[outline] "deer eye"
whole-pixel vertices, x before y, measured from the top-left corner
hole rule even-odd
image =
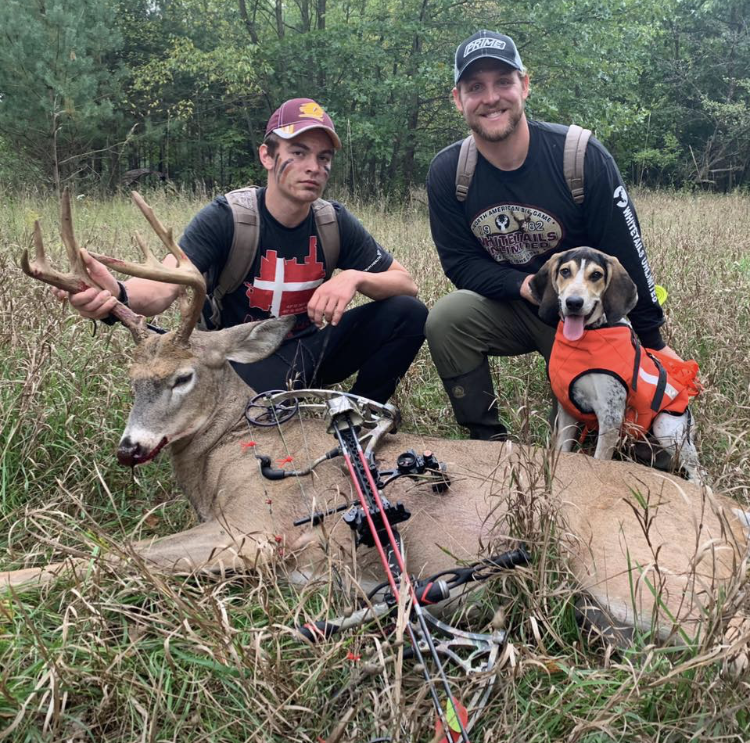
[[[185,374],[180,375],[173,380],[172,385],[172,389],[175,389],[181,386],[187,385],[190,381],[191,382],[194,376],[193,371]]]

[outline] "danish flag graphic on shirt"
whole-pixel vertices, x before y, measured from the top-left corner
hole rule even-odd
[[[269,312],[274,317],[279,317],[306,312],[308,303],[317,287],[323,283],[325,275],[323,263],[317,260],[317,237],[310,236],[308,254],[300,264],[295,258],[289,259],[279,258],[277,250],[269,250],[261,257],[260,274],[251,282],[244,282],[247,288],[246,295],[249,301],[249,307]]]

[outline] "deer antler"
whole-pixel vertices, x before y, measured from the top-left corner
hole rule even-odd
[[[183,285],[193,289],[193,296],[188,308],[183,314],[182,321],[175,335],[178,344],[187,345],[191,333],[200,315],[206,295],[206,287],[203,277],[174,240],[171,228],[166,229],[155,215],[152,208],[148,205],[138,192],[132,191],[132,198],[162,242],[177,260],[177,267],[169,267],[158,261],[138,233],[134,235],[144,257],[143,263],[136,263],[91,253],[98,260],[108,266],[128,275],[161,282]]]
[[[100,288],[85,269],[73,229],[69,191],[66,187],[61,198],[61,236],[66,249],[71,270],[67,273],[63,273],[51,267],[46,257],[41,229],[39,221],[35,220],[33,236],[35,248],[35,257],[33,261],[29,260],[28,250],[24,250],[21,257],[21,268],[28,276],[72,294],[78,293],[92,287]],[[131,332],[137,344],[148,336],[144,318],[118,301],[112,312]]]

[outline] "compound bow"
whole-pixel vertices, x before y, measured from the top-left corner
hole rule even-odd
[[[376,547],[388,580],[369,593],[372,599],[385,588],[383,599],[345,617],[308,624],[298,628],[300,636],[311,643],[326,639],[339,632],[396,612],[401,583],[411,600],[410,620],[406,625],[413,655],[421,667],[446,741],[469,743],[468,735],[489,697],[496,676],[491,672],[506,641],[505,631],[497,630],[490,634],[466,632],[450,626],[425,611],[423,607],[449,599],[452,590],[471,582],[481,581],[500,571],[529,563],[529,556],[524,547],[465,567],[444,571],[419,581],[412,579],[406,570],[401,539],[396,525],[411,517],[403,503],[392,504],[383,495],[382,489],[399,477],[418,477],[429,480],[437,492],[446,489],[450,482],[445,468],[430,451],[420,455],[410,450],[399,456],[395,470],[382,471],[376,466],[374,453],[380,439],[389,431],[395,431],[400,421],[397,408],[350,394],[324,390],[300,390],[287,392],[270,392],[254,397],[247,406],[246,417],[251,425],[277,426],[291,419],[302,408],[323,410],[330,421],[329,430],[336,438],[338,446],[324,454],[303,470],[280,470],[272,467],[270,457],[258,454],[262,474],[272,480],[308,474],[323,461],[343,455],[359,501],[329,511],[317,512],[294,524],[317,523],[337,512],[346,511],[343,517],[355,533],[355,544]],[[459,666],[468,675],[487,674],[487,682],[468,703],[473,715],[463,720],[445,672],[442,657]],[[363,428],[370,429],[361,439],[369,439],[364,450],[357,431]],[[424,661],[430,655],[435,668],[435,678]],[[440,703],[439,689],[447,696],[446,708]]]

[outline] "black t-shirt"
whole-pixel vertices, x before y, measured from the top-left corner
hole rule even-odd
[[[445,273],[457,288],[472,290],[493,300],[520,299],[520,286],[527,275],[537,272],[551,255],[585,244],[618,258],[638,288],[638,303],[629,316],[644,346],[659,349],[664,345],[659,330],[665,319],[655,294],[655,282],[648,263],[636,214],[614,160],[606,149],[593,137],[589,140],[584,163],[585,198],[582,206],[575,203],[564,175],[563,152],[568,127],[529,120],[530,140],[528,155],[521,167],[512,171],[503,171],[493,166],[479,152],[475,173],[465,202],[459,202],[455,195],[456,170],[461,142],[454,143],[439,153],[430,166],[427,184],[432,235]]]
[[[325,279],[326,271],[325,258],[317,232],[314,216],[311,210],[307,218],[295,227],[289,228],[278,222],[265,207],[265,189],[260,189],[258,195],[260,230],[258,250],[252,267],[239,289],[223,298],[222,325],[228,327],[250,321],[296,314],[298,319],[293,331],[294,336],[310,331],[313,327],[307,314],[307,304],[317,288]],[[202,273],[207,273],[216,280],[228,258],[234,234],[234,224],[230,206],[224,196],[219,196],[192,219],[180,240],[180,245],[190,259]],[[340,236],[340,253],[336,268],[379,272],[387,270],[393,262],[392,256],[380,246],[355,217],[337,202],[332,202],[337,216]]]

